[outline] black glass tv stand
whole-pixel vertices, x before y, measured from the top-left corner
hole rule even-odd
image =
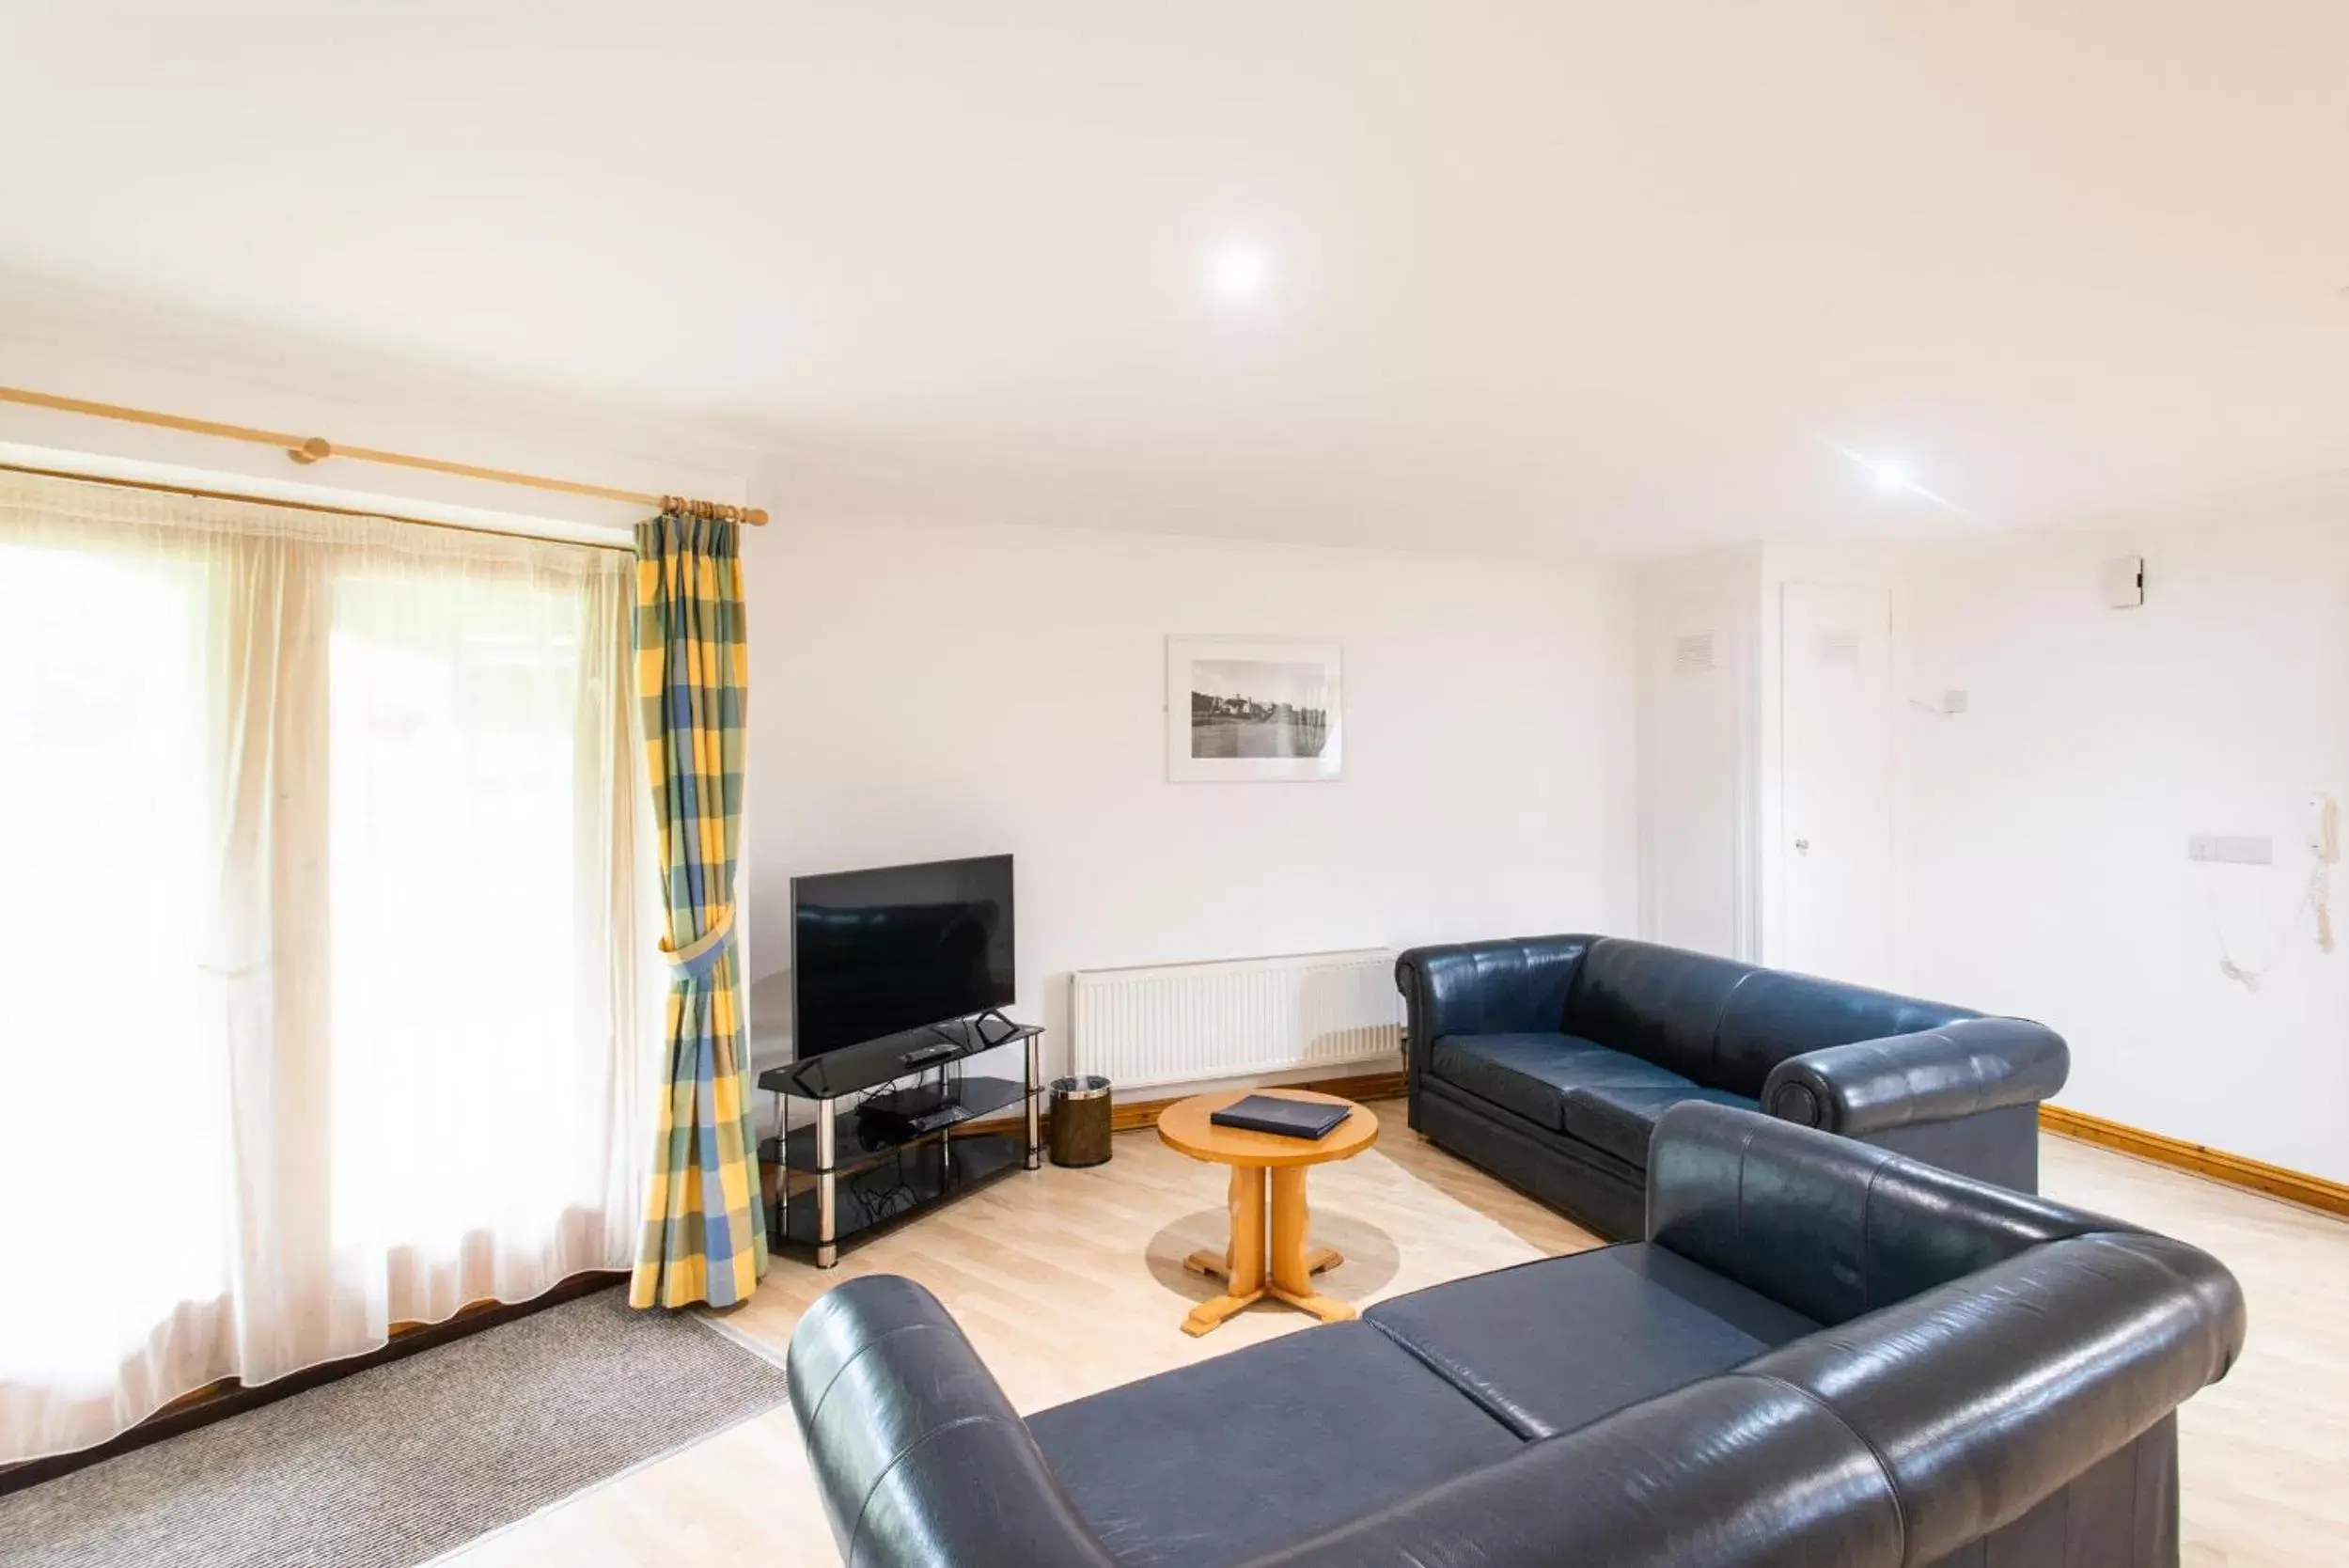
[[[996,1011],[838,1049],[760,1073],[757,1085],[776,1096],[778,1134],[760,1143],[760,1160],[777,1167],[775,1191],[766,1215],[771,1248],[809,1257],[820,1269],[836,1266],[840,1247],[860,1242],[964,1194],[1012,1168],[1036,1169],[1041,1164],[1041,1027],[1016,1024]],[[1022,1077],[965,1074],[966,1058],[1010,1045],[1024,1046]],[[815,1110],[805,1125],[793,1126],[794,1101],[813,1102]]]

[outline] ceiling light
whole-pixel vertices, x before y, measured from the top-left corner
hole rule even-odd
[[[1810,439],[1858,467],[1873,478],[1878,488],[1887,494],[1913,496],[1971,522],[1981,523],[1984,519],[1949,497],[1926,487],[1914,478],[1907,463],[1894,458],[1872,458],[1817,432],[1811,432]]]
[[[1204,279],[1209,291],[1216,297],[1231,303],[1248,303],[1260,298],[1266,292],[1271,277],[1270,256],[1259,245],[1237,242],[1219,245],[1208,258]]]

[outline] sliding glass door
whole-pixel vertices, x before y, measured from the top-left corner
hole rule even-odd
[[[368,1259],[381,1249],[399,1260],[386,1280],[394,1318],[435,1319],[479,1296],[532,1294],[531,1258],[634,1204],[637,1168],[615,1157],[644,1131],[605,1058],[576,1043],[607,1036],[629,996],[614,987],[619,932],[631,918],[611,876],[615,809],[637,801],[614,625],[622,579],[599,577],[588,592],[528,578],[371,569],[341,573],[333,584],[329,698],[334,1244]]]
[[[526,1298],[580,1269],[627,1266],[633,1248],[659,1054],[640,795],[628,703],[627,557],[615,552],[6,476],[0,479],[0,1225],[12,1287],[0,1294],[0,1463],[95,1443],[184,1392],[227,1376],[256,1382],[382,1343],[393,1323],[444,1318],[471,1300]]]
[[[230,1126],[216,1109],[227,1102],[226,1056],[204,975],[210,808],[200,787],[211,759],[213,717],[202,671],[208,578],[199,563],[0,541],[0,1249],[10,1282],[0,1294],[0,1429],[12,1435],[0,1458],[19,1457],[47,1390],[82,1404],[112,1400],[124,1378],[162,1388],[146,1360],[159,1340],[211,1338],[233,1277]]]

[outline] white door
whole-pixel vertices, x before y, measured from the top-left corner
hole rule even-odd
[[[1789,582],[1782,588],[1779,883],[1785,965],[1798,970],[1867,984],[1889,983],[1892,735],[1889,592],[1882,588]]]
[[[1743,957],[1747,879],[1742,873],[1746,837],[1740,812],[1744,786],[1744,670],[1737,595],[1725,591],[1681,598],[1656,614],[1648,630],[1645,655],[1645,848],[1647,936],[1667,945]]]

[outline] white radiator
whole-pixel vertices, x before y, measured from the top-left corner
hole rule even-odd
[[[1399,1068],[1403,1008],[1393,980],[1394,952],[1369,950],[1077,972],[1072,976],[1071,1024],[1073,1072],[1107,1075],[1119,1090],[1382,1060]]]

